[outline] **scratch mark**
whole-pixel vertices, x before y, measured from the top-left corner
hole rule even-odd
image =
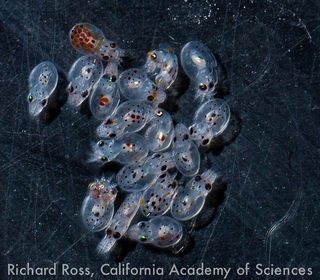
[[[268,231],[267,231],[265,239],[265,245],[266,261],[268,266],[270,266],[271,262],[271,254],[272,240],[275,233],[283,226],[293,218],[296,214],[300,205],[302,199],[302,195],[303,195],[301,187],[299,186],[297,191],[297,195],[295,199],[294,199],[286,213],[285,213],[283,217],[282,217],[272,225]],[[268,275],[267,278],[265,279],[268,279]]]

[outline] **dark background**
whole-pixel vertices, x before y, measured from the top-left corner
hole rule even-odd
[[[237,267],[246,263],[272,264],[282,267],[313,267],[314,275],[310,277],[270,277],[270,279],[319,279],[320,250],[319,203],[320,100],[319,91],[320,1],[191,1],[68,1],[8,1],[0,0],[0,70],[0,202],[1,216],[0,255],[1,263],[0,280],[5,279],[7,263],[24,264],[28,261],[36,266],[47,266],[57,261],[78,266],[89,266],[95,273],[105,261],[95,254],[100,236],[85,236],[79,217],[79,211],[88,184],[98,171],[87,165],[86,159],[97,122],[66,106],[55,120],[48,126],[29,118],[27,109],[28,75],[34,66],[44,60],[51,60],[66,72],[78,55],[71,47],[68,40],[68,31],[77,22],[89,22],[95,24],[128,51],[133,65],[141,65],[147,51],[162,42],[170,43],[178,52],[182,45],[192,39],[202,40],[213,50],[224,70],[222,86],[229,94],[224,97],[241,119],[242,128],[239,136],[218,155],[206,154],[205,159],[224,174],[228,184],[225,198],[212,222],[206,227],[193,231],[195,247],[183,257],[172,256],[160,251],[151,250],[139,245],[125,257],[124,262],[130,262],[132,266],[149,266],[153,263],[168,268],[173,262],[179,265],[198,265],[202,262],[209,266]],[[193,102],[188,92],[178,100],[179,111],[175,116],[175,120],[190,121]],[[177,81],[174,91],[180,94],[183,87]],[[233,273],[228,279],[239,279]],[[94,279],[103,279],[97,272]]]

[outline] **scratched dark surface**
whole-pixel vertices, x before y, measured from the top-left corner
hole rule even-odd
[[[320,74],[320,2],[315,1],[170,1],[8,1],[0,0],[1,67],[0,86],[0,185],[1,233],[0,238],[1,280],[6,272],[7,263],[23,264],[28,261],[36,266],[47,266],[57,261],[79,266],[89,266],[95,273],[105,261],[95,254],[95,248],[99,240],[98,236],[85,236],[78,216],[87,185],[97,172],[86,164],[86,158],[97,122],[66,106],[58,117],[48,126],[29,118],[26,99],[28,74],[35,65],[44,60],[53,60],[65,73],[78,55],[70,46],[67,34],[74,23],[83,21],[93,23],[119,42],[139,65],[147,51],[162,42],[167,42],[177,49],[190,39],[201,39],[214,51],[225,71],[224,83],[229,93],[225,98],[241,119],[242,127],[239,136],[218,155],[208,154],[206,160],[225,175],[228,185],[225,198],[212,222],[206,227],[193,231],[195,247],[183,257],[173,256],[138,246],[123,259],[133,266],[149,266],[153,263],[168,268],[173,262],[179,265],[198,265],[202,262],[209,266],[237,267],[246,263],[272,264],[282,267],[313,267],[314,275],[308,278],[299,277],[287,279],[319,279],[320,233],[319,194],[320,170],[320,107],[319,84]],[[180,111],[174,116],[178,120],[189,119],[190,96],[187,92],[178,102]],[[104,279],[97,272],[94,279]],[[227,279],[238,279],[234,273]],[[181,90],[178,84],[174,90]],[[53,279],[63,279],[60,275]],[[49,279],[44,276],[36,279]]]

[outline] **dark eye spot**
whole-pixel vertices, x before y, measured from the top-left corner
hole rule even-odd
[[[45,100],[44,98],[41,102],[42,106],[45,106],[47,102],[46,98]]]
[[[150,95],[147,97],[148,102],[149,101],[153,101],[154,100],[154,96]]]
[[[28,101],[31,103],[33,100],[33,96],[31,95],[28,96]]]
[[[209,83],[209,88],[213,88],[214,84],[212,81]]]
[[[205,188],[207,191],[211,190],[212,187],[211,184],[207,183],[205,186]]]
[[[192,126],[189,130],[190,134],[192,135],[194,131],[193,127]]]
[[[108,236],[109,234],[109,237],[112,233],[112,230],[110,229],[109,228],[106,232]]]
[[[184,140],[188,140],[189,139],[189,135],[185,134],[183,137]]]
[[[94,216],[98,217],[99,216],[99,212],[95,212],[97,213],[94,213]]]
[[[122,236],[121,235],[119,232],[115,232],[113,236],[114,238],[118,239]]]
[[[117,192],[115,189],[112,189],[111,194],[115,195]]]
[[[84,92],[80,95],[84,98],[90,93],[87,91]]]
[[[202,145],[207,145],[209,143],[209,139],[206,139],[202,141]]]
[[[116,48],[116,43],[112,42],[111,44],[110,42],[110,47],[112,48]]]
[[[101,159],[103,161],[107,161],[109,159],[105,156],[102,156]]]
[[[199,175],[198,174],[195,178],[195,181],[200,181],[201,180],[201,176]]]
[[[68,89],[71,94],[74,90],[73,86],[71,85]]]
[[[161,171],[165,171],[167,168],[166,164],[165,166],[164,164],[161,168]]]
[[[200,90],[205,91],[207,89],[207,85],[203,83],[200,83],[199,88]]]
[[[110,82],[115,82],[117,79],[118,78],[114,75],[112,75],[110,79],[112,81]]]
[[[102,140],[101,139],[98,143],[98,146],[102,147],[104,145],[104,141]]]
[[[117,135],[115,133],[111,133],[109,136],[109,137],[113,138]]]

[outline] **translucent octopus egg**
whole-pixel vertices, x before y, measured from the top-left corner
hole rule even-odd
[[[186,75],[191,79],[192,79],[198,75],[198,73],[204,70],[210,73],[217,67],[217,62],[215,57],[209,48],[201,42],[197,41],[191,41],[184,45],[181,51],[180,56],[181,64]]]
[[[211,97],[209,94],[214,91],[215,87],[218,82],[217,62],[215,57],[207,46],[200,42],[196,41],[191,41],[182,48],[180,56],[181,60],[181,64],[184,70],[187,75],[192,81],[196,86],[196,93],[195,97],[197,98],[201,97],[203,99],[208,96]]]
[[[141,199],[140,203],[140,207],[142,214],[146,217],[152,217],[166,214],[169,211],[172,199],[177,187],[177,183],[174,178],[176,174],[172,176],[168,173],[164,173],[163,175],[158,178],[155,184],[145,191]]]
[[[89,195],[84,199],[81,213],[83,222],[86,228],[89,230],[96,232],[100,231],[107,227],[111,220],[113,216],[114,212],[114,208],[113,204],[109,204],[105,205],[102,201],[98,201]]]
[[[56,68],[54,64],[48,61],[46,61],[37,65],[31,72],[29,76],[29,92],[28,96],[29,108],[29,113],[33,116],[38,116],[43,110],[47,106],[49,97],[53,94],[57,86],[58,80],[58,73]]]
[[[201,175],[197,175],[192,179],[183,187],[179,187],[172,201],[171,209],[171,213],[174,218],[178,220],[183,221],[191,219],[200,213],[204,206],[207,194],[211,191],[213,183],[214,183],[218,175],[212,170],[208,170]]]
[[[164,102],[166,96],[165,92],[159,89],[147,76],[145,72],[137,68],[133,68],[125,71],[120,74],[119,79],[119,87],[122,94],[127,100],[144,101],[153,104],[158,104]]]
[[[103,120],[110,116],[114,111],[117,107],[120,101],[120,96],[119,92],[115,83],[111,82],[104,78],[101,78],[99,82],[96,85],[91,94],[89,102],[90,109],[94,117],[99,120]]]
[[[90,192],[84,200],[82,205],[81,212],[82,219],[84,224],[87,229],[95,232],[100,231],[107,227],[110,223],[114,213],[114,201],[117,195],[117,191],[114,184],[111,184],[110,180],[105,180],[103,177],[102,179],[92,183],[89,186]]]
[[[178,243],[181,239],[183,235],[183,228],[179,222],[169,217],[165,216],[161,216],[150,219],[148,222],[140,222],[137,224],[130,227],[126,235],[131,239],[141,243],[150,244],[157,247],[161,248],[165,248],[170,247]]]
[[[117,241],[122,238],[127,231],[130,225],[132,220],[135,216],[139,208],[139,201],[141,198],[142,192],[135,192],[133,193],[129,193],[125,198],[125,199],[120,206],[112,219],[110,226],[108,226],[105,232],[105,236],[98,246],[98,251],[102,254],[106,254],[110,252],[114,247]]]
[[[191,137],[195,140],[200,141],[201,144],[206,145],[209,141],[203,141],[206,139],[211,139],[221,134],[225,130],[229,123],[230,119],[230,109],[227,103],[221,99],[217,99],[210,100],[203,104],[196,112],[193,120],[194,124],[190,128],[190,133]]]
[[[72,47],[82,54],[98,54],[103,43],[104,37],[104,35],[102,31],[97,27],[89,23],[79,23],[72,27],[70,31],[69,36]]]
[[[173,149],[172,153],[175,161],[176,167],[184,176],[193,176],[198,173],[200,166],[200,154],[198,148],[195,143],[191,140],[188,129],[182,124],[177,124],[175,128],[175,137],[173,145]]]
[[[178,72],[178,60],[172,48],[169,46],[160,45],[160,48],[148,52],[147,56],[147,60],[144,66],[144,68],[148,74],[155,76],[155,82],[159,88],[168,89],[176,79]]]
[[[93,56],[89,55],[87,56],[83,56],[78,59],[72,66],[68,74],[69,86],[68,84],[69,99],[69,103],[75,106],[79,106],[89,95],[94,85],[99,81],[103,74],[103,66],[100,60]]]
[[[144,135],[149,148],[153,152],[159,152],[164,150],[168,148],[171,144],[173,139],[174,133],[174,129],[172,119],[169,113],[162,109],[157,108],[155,113],[155,117],[151,121],[149,126],[146,130]]]
[[[178,243],[181,239],[183,235],[183,229],[181,224],[177,221],[169,217],[165,216],[161,216],[150,219],[150,223],[153,224],[157,229],[156,234],[154,240],[152,244],[157,247],[163,248],[170,247]]]

